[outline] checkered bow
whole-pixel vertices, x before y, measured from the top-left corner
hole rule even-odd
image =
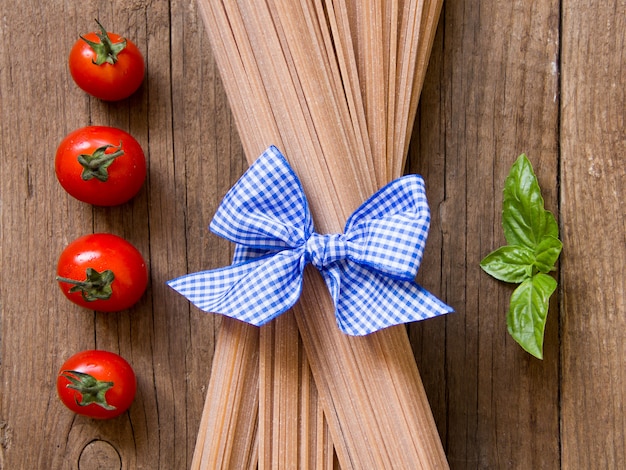
[[[415,280],[427,238],[430,216],[422,178],[417,175],[408,175],[393,181],[378,191],[357,209],[348,220],[343,234],[321,235],[315,232],[307,201],[298,178],[278,149],[272,145],[259,157],[226,195],[209,226],[212,232],[237,244],[233,264],[223,268],[189,274],[170,281],[168,285],[186,297],[201,310],[218,313],[259,326],[271,320],[293,306],[301,295],[304,267],[309,263],[319,269],[333,298],[338,326],[347,335],[364,335],[393,325],[424,319],[451,312],[451,308],[417,284]]]

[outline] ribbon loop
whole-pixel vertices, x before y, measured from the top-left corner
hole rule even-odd
[[[271,250],[293,248],[302,245],[313,230],[312,223],[307,201],[299,181],[280,152],[274,146],[266,151],[267,155],[271,154],[272,158],[259,158],[227,193],[219,207],[210,225],[210,230],[221,237],[241,245],[261,249]]]
[[[407,175],[388,184],[372,196],[356,210],[347,222],[345,232],[350,234],[350,241],[363,249],[356,257],[357,262],[369,266],[390,276],[405,280],[415,279],[425,247],[430,223],[430,213],[425,192],[425,183],[419,175]]]
[[[346,334],[363,335],[394,325],[423,319],[451,312],[451,308],[414,282],[424,251],[430,220],[423,179],[417,175],[409,175],[395,180],[370,197],[348,220],[343,234],[315,234],[307,201],[298,178],[277,148],[272,146],[261,155],[226,195],[210,225],[212,232],[237,244],[233,266],[186,275],[167,283],[203,311],[219,313],[259,326],[271,320],[293,306],[300,296],[305,265],[310,263],[322,273],[335,305],[338,326]]]

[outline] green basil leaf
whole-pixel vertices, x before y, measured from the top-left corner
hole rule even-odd
[[[512,283],[520,283],[531,276],[535,258],[533,251],[523,246],[504,246],[489,254],[481,261],[480,265],[483,270],[495,278],[502,281]]]
[[[506,179],[503,194],[502,225],[508,245],[492,252],[481,261],[481,267],[485,272],[502,281],[520,284],[512,294],[507,319],[507,328],[510,335],[529,353],[539,358],[543,355],[543,339],[550,297],[557,287],[557,281],[547,274],[553,270],[562,249],[557,222],[553,214],[546,210],[536,176],[528,159],[523,154],[518,157]]]
[[[544,202],[537,179],[530,162],[524,154],[518,157],[506,179],[503,196],[503,217],[502,222],[505,237],[509,245],[523,245],[533,250],[547,234],[558,238],[558,226],[554,217],[550,212],[544,209]]]
[[[547,273],[553,270],[562,249],[562,242],[557,238],[548,234],[540,241],[535,250],[535,266],[540,272]]]
[[[511,297],[509,311],[507,317],[507,326],[509,334],[516,340],[523,349],[541,360],[543,356],[543,342],[545,326],[550,297],[555,290],[557,285],[556,280],[547,274],[539,273],[524,281],[516,288]]]

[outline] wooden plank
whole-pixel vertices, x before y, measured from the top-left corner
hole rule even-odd
[[[193,264],[216,266],[231,256],[207,241],[207,220],[228,187],[242,172],[242,155],[222,90],[216,82],[203,30],[198,33],[196,12],[183,3],[149,5],[142,3],[90,1],[77,4],[54,1],[44,5],[29,1],[16,3],[2,2],[0,89],[2,104],[2,288],[2,368],[0,468],[77,468],[88,468],[98,460],[108,468],[187,468],[190,463],[213,353],[215,320],[190,311],[188,304],[165,288],[164,281]],[[149,182],[131,203],[112,209],[92,208],[70,198],[56,182],[52,162],[57,144],[68,131],[89,124],[113,125],[131,132],[144,147],[150,166]],[[57,255],[72,238],[97,230],[117,232],[136,245],[150,262],[151,285],[146,296],[131,311],[108,315],[86,312],[68,303],[53,282]],[[107,423],[74,416],[55,398],[54,377],[63,360],[79,350],[96,347],[119,352],[131,362],[139,378],[138,395],[128,414]],[[94,29],[96,16],[107,26],[133,39],[145,54],[150,70],[140,93],[121,103],[104,103],[88,97],[74,85],[67,70],[66,55],[79,34]],[[216,92],[197,98],[196,82],[215,87]],[[207,157],[215,166],[201,164],[216,146],[220,151]],[[188,182],[200,189],[189,194],[186,188]],[[202,219],[200,228],[184,218],[188,213],[192,222]],[[37,288],[26,285],[36,275]],[[206,120],[197,121],[200,107]],[[196,178],[189,174],[199,167]]]
[[[563,20],[561,162],[561,224],[563,228],[564,250],[561,273],[562,287],[562,358],[562,439],[564,468],[620,468],[626,460],[626,422],[624,410],[626,403],[626,229],[623,202],[625,196],[624,181],[626,174],[624,121],[626,78],[624,66],[626,18],[626,4],[622,1],[575,2],[563,1]]]
[[[546,335],[545,361],[532,360],[506,333],[505,317],[511,288],[480,272],[480,259],[504,242],[500,221],[503,182],[512,162],[524,151],[534,163],[550,210],[557,209],[558,133],[558,2],[481,2],[474,5],[447,1],[424,89],[413,138],[410,170],[424,174],[434,218],[419,280],[457,309],[448,318],[411,325],[411,337],[428,395],[452,468],[559,468],[559,377],[558,312],[555,304],[551,310]]]
[[[80,96],[55,85],[58,77],[67,77],[64,64],[49,63],[45,58],[50,49],[48,44],[40,45],[29,24],[31,16],[40,12],[35,2],[24,2],[9,8],[3,4],[0,55],[1,139],[0,194],[2,199],[0,228],[2,281],[0,285],[1,313],[0,341],[2,349],[1,364],[0,465],[16,468],[62,467],[64,448],[56,448],[58,441],[42,439],[43,435],[63,435],[66,440],[72,418],[55,404],[54,375],[65,358],[78,349],[93,346],[94,316],[67,305],[54,281],[54,271],[58,255],[66,244],[76,235],[92,227],[92,209],[76,204],[65,196],[55,180],[53,165],[49,164],[61,137],[78,125],[87,117],[88,103],[75,97]],[[63,43],[73,35],[67,25],[56,23],[45,17],[38,26],[41,35],[52,35]],[[67,115],[67,119],[57,119],[56,110]],[[35,277],[38,288],[30,288],[28,284]],[[117,430],[125,435],[125,425],[120,424]],[[30,108],[29,114],[20,111],[25,104]],[[23,79],[31,76],[41,77],[38,81]],[[58,342],[58,337],[67,337],[66,341]],[[51,116],[45,112],[48,108],[53,110]]]
[[[176,272],[169,270],[168,279],[188,272],[221,267],[232,261],[232,245],[209,232],[208,225],[222,197],[245,170],[246,164],[240,140],[233,123],[227,99],[195,3],[177,2],[171,3],[172,61],[172,118],[174,146],[184,159],[174,170],[177,176],[175,187],[184,188],[184,219],[179,219],[179,223],[186,228],[184,239],[187,250],[179,256],[187,263]],[[208,380],[213,369],[216,345],[220,341],[233,341],[242,328],[254,338],[251,343],[258,346],[258,331],[251,329],[189,307],[189,303],[181,299],[186,306],[174,311],[175,316],[187,311],[188,329],[182,330],[173,326],[173,333],[186,343],[185,356],[189,391],[186,401],[189,434],[186,469],[203,462],[226,462],[234,467],[243,469],[256,455],[249,443],[255,439],[258,396],[249,392],[258,377],[258,355],[256,350],[238,359],[239,370],[220,370],[224,376],[230,376],[242,385],[241,392],[223,398],[224,408],[205,418],[218,421],[224,432],[211,436],[216,440],[227,438],[221,455],[194,454],[203,406],[209,406],[206,399],[214,385]],[[242,411],[231,415],[233,421],[224,420],[231,407],[241,407]],[[249,420],[241,420],[250,426],[241,426],[237,418],[244,416],[254,416]],[[224,363],[217,357],[218,369]],[[221,327],[223,335],[218,336]]]
[[[419,111],[416,120],[407,160],[406,173],[420,173],[427,183],[427,195],[431,209],[431,224],[426,249],[417,279],[420,284],[437,295],[442,295],[444,291],[442,264],[442,237],[440,207],[445,197],[445,127],[443,101],[443,90],[441,83],[443,60],[443,30],[444,20],[442,14],[420,100]],[[440,436],[445,444],[447,417],[446,378],[446,317],[441,317],[409,326],[409,336]]]

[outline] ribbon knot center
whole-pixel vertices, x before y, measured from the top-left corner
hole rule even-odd
[[[343,234],[333,234],[321,235],[314,232],[306,242],[305,251],[306,259],[309,261],[318,269],[324,268],[338,260],[346,258],[347,254],[347,245]]]

